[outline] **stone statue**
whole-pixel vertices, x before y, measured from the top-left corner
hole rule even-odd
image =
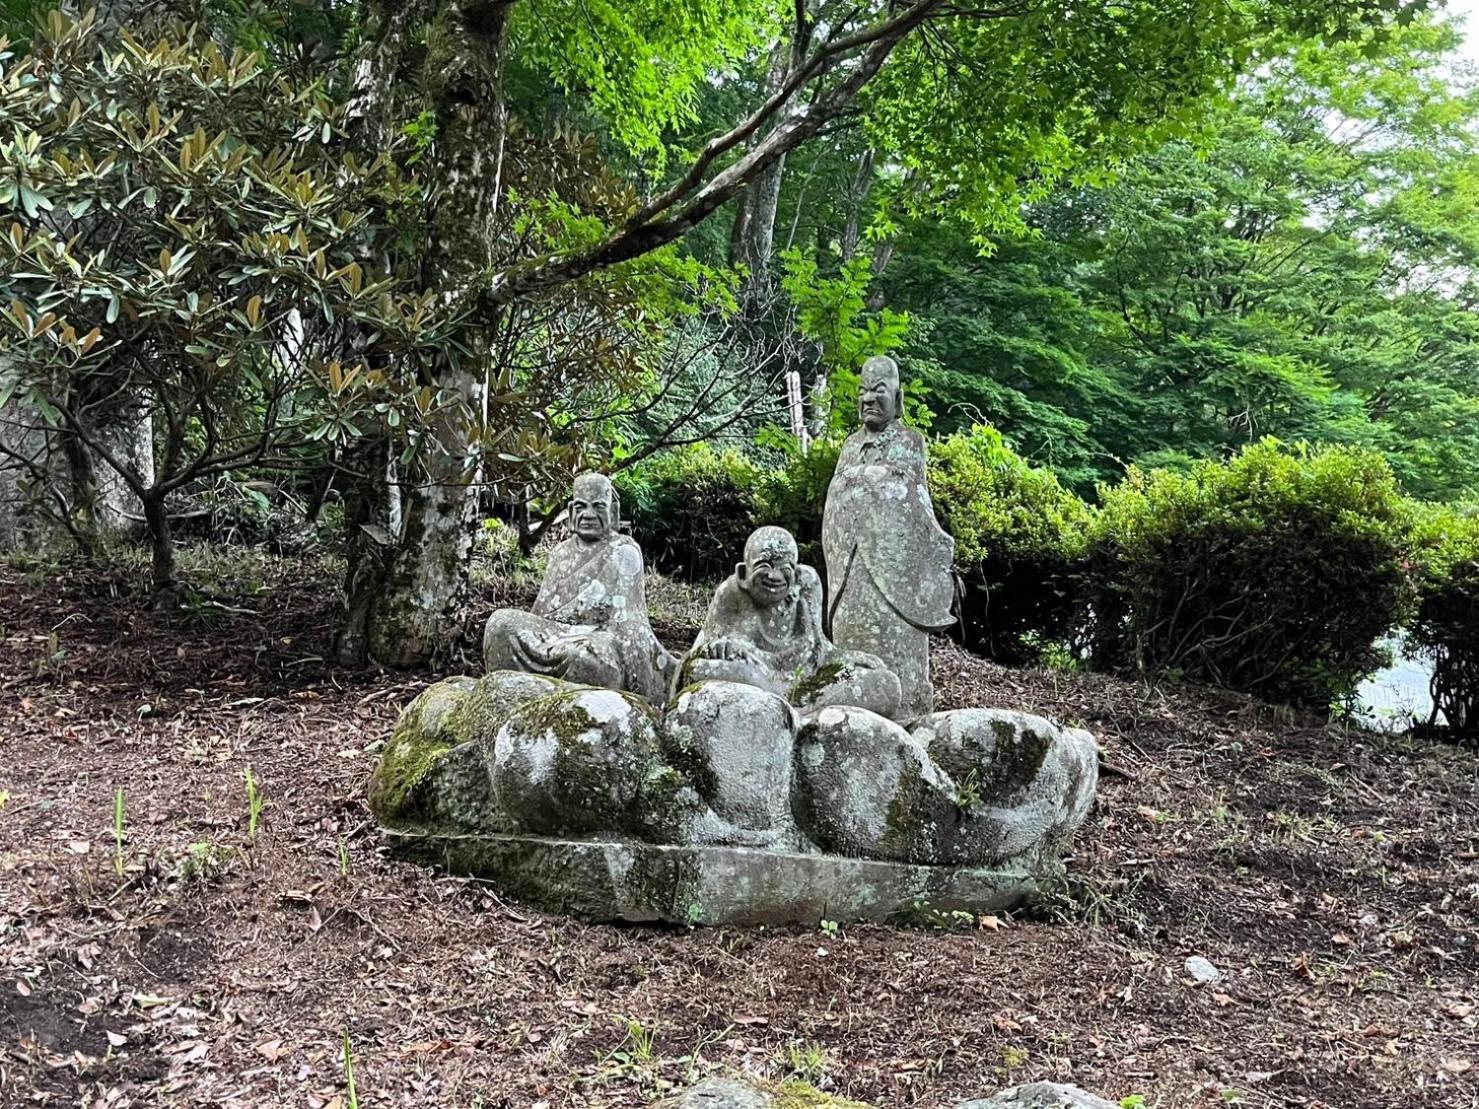
[[[839,649],[826,636],[823,629],[823,593],[820,578],[812,567],[799,564],[796,540],[784,528],[769,526],[755,530],[745,544],[744,559],[714,593],[703,627],[686,661],[684,683],[719,679],[762,688],[808,710],[839,703],[867,708],[889,718],[899,714],[898,682],[876,655]]]
[[[643,557],[636,541],[618,532],[619,496],[607,477],[597,474],[582,474],[575,479],[569,513],[574,535],[554,548],[532,612],[507,609],[497,611],[488,619],[483,638],[484,661],[488,672],[514,670],[560,678],[573,683],[630,691],[658,704],[665,700],[674,660],[658,642],[650,626],[645,602]]]
[[[952,541],[936,525],[926,487],[923,439],[898,423],[900,383],[892,361],[874,358],[863,370],[862,430],[848,439],[829,492],[823,528],[832,594],[825,614],[822,584],[786,529],[764,526],[751,533],[736,572],[717,589],[678,683],[675,663],[653,636],[646,612],[641,550],[618,531],[619,501],[609,480],[593,474],[576,478],[570,512],[573,536],[555,549],[532,612],[502,610],[489,618],[484,639],[486,676],[447,678],[407,705],[371,775],[366,798],[394,851],[492,881],[505,892],[553,911],[606,920],[765,925],[852,919],[889,920],[927,904],[937,911],[987,912],[1013,906],[1062,872],[1062,853],[1092,808],[1099,775],[1094,736],[1024,712],[967,706],[933,713],[927,634],[950,619]]]
[[[934,695],[929,666],[928,633],[950,626],[954,585],[952,570],[954,540],[937,525],[926,481],[924,437],[900,423],[902,396],[897,366],[889,357],[874,357],[863,364],[858,405],[863,426],[844,442],[824,508],[823,541],[828,583],[828,630],[839,647],[877,654],[899,678],[902,689],[902,718],[913,719],[933,711]]]

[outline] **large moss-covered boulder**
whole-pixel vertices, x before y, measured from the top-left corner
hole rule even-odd
[[[383,824],[397,826],[450,825],[472,831],[497,829],[486,770],[463,713],[478,685],[474,678],[459,676],[443,680],[427,688],[403,710],[369,782],[366,799],[373,814]]]
[[[1042,717],[1004,709],[975,708],[933,714],[915,725],[911,732],[934,764],[954,781],[956,803],[963,817],[941,842],[940,863],[981,865],[1019,859],[1031,864],[1062,847],[1085,818],[1093,802],[1097,781],[1097,746],[1090,732],[1065,727]]]
[[[516,830],[539,835],[582,836],[597,833],[640,833],[644,823],[640,803],[653,780],[665,777],[654,712],[646,702],[631,695],[609,690],[585,688],[566,690],[526,703],[514,711],[495,738],[492,778],[494,797]]]
[[[729,826],[729,835],[722,831],[712,841],[757,846],[774,842],[793,828],[790,807],[794,748],[798,720],[795,712],[783,698],[754,686],[724,681],[707,681],[683,690],[669,710],[662,726],[662,747],[668,762],[690,782],[718,818]]]
[[[825,851],[856,857],[923,863],[938,862],[941,841],[952,832],[961,817],[954,800],[954,783],[933,764],[921,743],[899,725],[863,708],[828,707],[804,721],[798,741],[794,808],[802,830]]]

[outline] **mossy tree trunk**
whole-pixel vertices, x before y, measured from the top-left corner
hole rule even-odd
[[[494,255],[494,217],[501,193],[506,113],[502,85],[509,0],[440,0],[434,4],[375,4],[381,32],[367,54],[361,77],[372,112],[390,112],[392,126],[401,101],[393,86],[413,71],[419,89],[418,106],[434,123],[425,179],[437,183],[427,199],[428,238],[420,255],[423,284],[453,301],[488,274]],[[465,331],[465,351],[446,351],[428,371],[429,386],[464,403],[436,421],[423,445],[419,478],[404,493],[402,526],[382,551],[376,567],[350,566],[349,613],[362,626],[341,631],[339,655],[344,662],[370,660],[395,667],[428,662],[458,632],[476,526],[479,427],[465,413],[481,411],[489,382],[494,319],[489,315]],[[427,28],[424,43],[411,34],[419,27]]]

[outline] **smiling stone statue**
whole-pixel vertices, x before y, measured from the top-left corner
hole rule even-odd
[[[507,609],[497,611],[489,618],[482,640],[487,671],[516,670],[561,678],[574,683],[626,690],[660,703],[666,696],[668,675],[674,662],[652,633],[646,610],[642,553],[634,540],[617,532],[620,514],[619,498],[609,479],[599,474],[582,474],[575,479],[569,515],[574,536],[555,547],[532,612]]]
[[[746,542],[743,560],[715,593],[698,639],[688,656],[684,681],[724,680],[758,687],[778,695],[806,710],[829,704],[863,706],[890,718],[898,712],[898,682],[876,655],[839,649],[825,635],[822,626],[823,593],[820,578],[813,568],[798,563],[797,543],[788,531],[780,527],[761,527]]]

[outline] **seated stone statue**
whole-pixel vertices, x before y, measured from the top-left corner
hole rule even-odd
[[[684,681],[724,680],[769,690],[807,711],[830,705],[846,705],[869,709],[890,719],[898,714],[900,694],[899,681],[875,655],[836,648],[822,631],[823,594],[820,579],[813,567],[799,564],[797,544],[788,531],[778,527],[761,527],[746,542],[743,560],[715,592],[701,631],[686,660]]]
[[[573,536],[554,548],[532,612],[508,609],[496,611],[488,620],[483,637],[484,662],[488,671],[513,670],[552,676],[575,683],[629,691],[658,704],[665,700],[674,661],[652,633],[645,603],[643,557],[636,541],[618,532],[619,497],[608,478],[598,474],[583,474],[575,478],[570,513]]]

